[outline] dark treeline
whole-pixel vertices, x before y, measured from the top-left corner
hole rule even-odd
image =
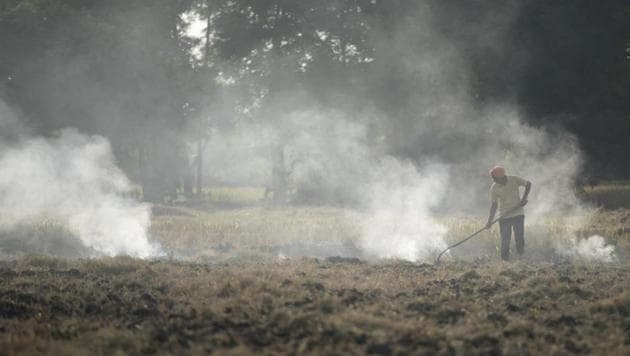
[[[528,111],[531,122],[537,125],[560,125],[577,135],[581,146],[587,156],[587,174],[593,177],[610,178],[629,178],[630,173],[627,156],[630,150],[630,94],[630,4],[626,1],[606,1],[598,2],[581,0],[577,1],[525,1],[510,34],[510,48],[493,59],[497,63],[494,68],[488,68],[483,59],[477,59],[480,69],[477,74],[485,83],[479,91],[488,97],[502,97],[501,92],[513,93],[520,104]]]
[[[630,147],[630,6],[626,1],[498,1],[332,0],[312,1],[262,0],[0,0],[0,98],[10,104],[38,134],[48,134],[66,126],[109,137],[121,167],[135,180],[143,184],[147,198],[154,199],[178,186],[191,195],[202,181],[204,142],[236,121],[256,116],[271,121],[290,95],[305,95],[321,105],[349,111],[371,106],[391,119],[390,129],[404,129],[411,92],[418,93],[418,77],[410,76],[391,59],[397,55],[391,44],[399,23],[414,21],[412,14],[421,6],[436,14],[433,26],[444,40],[452,42],[464,56],[470,78],[464,83],[478,105],[504,101],[518,103],[533,125],[556,126],[574,132],[587,156],[586,174],[603,178],[628,178],[630,170],[626,157]],[[492,33],[492,25],[509,16],[507,30],[500,43],[480,43],[480,34]],[[409,148],[388,145],[392,154],[416,158]],[[195,36],[186,31],[192,18],[202,25]],[[424,41],[419,23],[418,43]]]

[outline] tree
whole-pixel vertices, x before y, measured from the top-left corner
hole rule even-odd
[[[345,78],[349,78],[351,73],[357,73],[357,68],[371,61],[365,33],[368,28],[367,21],[362,21],[364,7],[373,6],[371,1],[324,1],[317,4],[282,0],[241,0],[218,3],[205,18],[212,18],[213,32],[212,50],[213,56],[212,65],[219,75],[221,82],[240,87],[240,114],[244,117],[254,117],[265,122],[274,123],[276,127],[287,126],[280,123],[289,110],[287,103],[293,98],[299,98],[301,92],[306,92],[323,101],[340,105],[344,103],[329,93],[347,89]],[[286,141],[292,133],[288,130],[278,134],[274,142],[270,142],[270,159],[272,163],[271,188],[276,203],[285,203],[287,196],[288,169],[285,154]],[[337,83],[331,86],[331,91],[322,90],[321,79]],[[200,13],[206,10],[199,8]]]
[[[84,132],[105,135],[111,140],[121,164],[132,177],[142,183],[147,200],[161,201],[165,193],[173,194],[180,178],[183,151],[178,132],[185,125],[190,67],[187,44],[180,40],[177,28],[179,16],[189,2],[180,0],[138,1],[131,2],[119,0],[104,2],[90,0],[78,1],[65,0],[57,1],[22,0],[4,3],[0,15],[0,43],[3,48],[0,70],[11,79],[7,86],[7,95],[14,105],[22,109],[38,132],[45,133],[67,126],[74,126]]]

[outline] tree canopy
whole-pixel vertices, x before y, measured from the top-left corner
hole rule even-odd
[[[387,130],[403,132],[418,119],[411,108],[460,91],[471,93],[472,106],[505,101],[516,102],[533,126],[558,126],[575,134],[587,156],[586,170],[603,177],[630,177],[627,161],[630,127],[630,8],[625,1],[511,1],[485,0],[473,2],[427,0],[328,0],[313,2],[278,0],[113,0],[5,0],[0,3],[0,97],[19,110],[22,116],[42,135],[67,126],[109,137],[123,168],[136,179],[145,183],[154,182],[161,189],[170,189],[180,177],[161,174],[189,169],[187,140],[197,140],[234,121],[259,115],[274,119],[268,112],[278,95],[300,93],[319,105],[349,111],[368,106],[385,114],[389,121],[373,125],[387,138]],[[436,72],[409,69],[429,63],[436,51],[466,70],[449,75],[448,93],[430,85]],[[392,154],[417,158],[398,137],[391,137]],[[185,30],[197,25],[197,35]]]

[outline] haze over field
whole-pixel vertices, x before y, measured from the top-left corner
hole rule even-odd
[[[467,0],[0,0],[0,355],[278,354],[481,355],[577,354],[630,355],[630,164],[630,5],[629,1]],[[520,200],[526,215],[487,221],[494,197],[503,213]]]
[[[358,246],[362,257],[427,261],[445,247],[449,229],[438,218],[473,214],[482,222],[488,209],[489,167],[503,163],[510,173],[531,180],[534,186],[527,209],[528,222],[537,223],[550,216],[569,226],[563,239],[576,246],[574,255],[600,256],[583,249],[603,250],[607,260],[612,252],[604,243],[580,244],[570,237],[588,221],[589,207],[581,206],[573,192],[585,160],[579,137],[561,125],[574,119],[569,111],[545,124],[516,90],[535,60],[525,49],[515,49],[524,16],[531,14],[533,6],[514,1],[457,6],[434,1],[389,3],[381,1],[327,1],[314,7],[305,4],[186,1],[177,4],[164,1],[139,6],[61,5],[8,6],[2,14],[4,22],[21,21],[28,31],[36,31],[28,15],[52,9],[69,20],[56,22],[46,38],[60,42],[57,46],[44,41],[41,55],[19,65],[17,53],[2,60],[2,111],[2,226],[9,230],[37,217],[50,216],[63,220],[88,248],[106,255],[159,256],[163,251],[148,237],[149,205],[131,199],[132,181],[141,185],[145,202],[190,201],[206,186],[265,186],[274,205],[334,206],[362,213]],[[2,39],[9,48],[20,49],[19,35]],[[507,60],[508,68],[495,69],[485,61],[499,65]],[[518,53],[519,59],[509,59],[508,52]]]

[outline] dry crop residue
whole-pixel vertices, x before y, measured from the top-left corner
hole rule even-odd
[[[351,259],[305,259],[275,263],[204,265],[159,261],[149,262],[123,258],[84,261],[80,262],[39,257],[30,257],[0,265],[0,354],[46,353],[57,354],[169,353],[174,354],[218,352],[251,353],[269,352],[273,353],[418,354],[496,354],[500,353],[563,354],[630,354],[630,295],[626,290],[630,282],[630,266],[563,263],[505,263],[492,260],[453,263],[437,266],[396,262],[374,265]]]

